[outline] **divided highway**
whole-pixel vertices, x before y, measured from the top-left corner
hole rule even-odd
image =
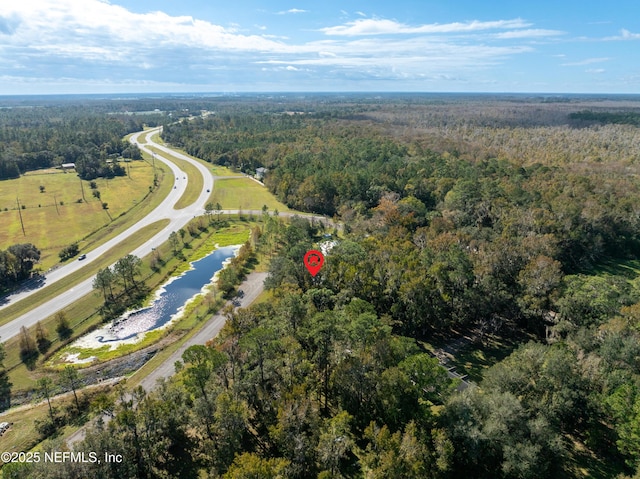
[[[4,304],[0,305],[0,318],[4,307],[24,300],[36,292],[83,268],[115,246],[119,244],[144,227],[163,219],[168,219],[170,223],[151,239],[129,253],[141,257],[151,254],[152,249],[168,240],[169,235],[183,227],[195,216],[202,215],[214,186],[214,178],[206,166],[177,151],[156,143],[151,138],[161,129],[157,128],[132,135],[130,141],[135,144],[144,152],[154,156],[170,168],[175,178],[175,186],[158,207],[137,223],[110,240],[90,251],[82,262],[73,261],[66,265],[47,273],[42,286],[34,290],[19,292],[4,298]],[[0,339],[4,341],[18,335],[22,326],[31,327],[41,320],[63,309],[91,292],[94,275],[49,301],[8,323],[0,326]],[[203,344],[218,334],[227,319],[219,313],[212,316],[197,333],[186,341],[168,358],[147,374],[141,382],[141,386],[147,390],[152,390],[159,379],[167,378],[175,373],[174,365],[186,348],[194,344]],[[196,167],[204,179],[202,189],[196,201],[187,207],[177,210],[175,206],[189,186],[187,174],[174,163],[162,155],[162,152],[185,161]],[[238,307],[246,307],[254,301],[263,290],[263,285],[266,273],[250,273],[241,286],[245,294],[239,301]],[[67,438],[67,444],[72,445],[84,437],[85,431],[84,427]],[[330,226],[335,226],[330,219],[320,216],[305,215],[306,218],[321,222]],[[262,215],[262,210],[243,210],[245,214]],[[223,210],[222,214],[238,214],[239,210]],[[280,216],[293,216],[296,214],[282,212]]]
[[[176,186],[156,209],[140,221],[112,239],[91,251],[83,262],[74,261],[46,274],[43,286],[37,289],[17,293],[5,298],[5,302],[0,308],[0,317],[2,309],[9,305],[28,298],[32,294],[82,268],[144,227],[163,219],[169,219],[170,223],[160,233],[130,253],[142,258],[150,253],[154,247],[166,241],[172,231],[176,231],[185,226],[194,216],[202,214],[206,203],[213,188],[214,180],[207,168],[200,163],[186,156],[155,143],[150,138],[161,129],[157,128],[134,134],[131,138],[131,142],[137,144],[140,149],[166,164],[171,170],[176,179]],[[51,300],[8,323],[0,327],[0,338],[5,341],[18,334],[22,326],[28,327],[64,308],[91,292],[94,275]],[[172,162],[160,154],[154,153],[146,147],[151,146],[160,150],[169,152],[174,156],[189,162],[197,168],[204,179],[204,184],[198,199],[192,204],[177,211],[174,207],[188,187],[187,174]],[[139,143],[140,136],[144,136],[146,143]]]
[[[0,317],[4,308],[26,298],[87,265],[144,227],[163,219],[169,219],[170,223],[161,231],[145,243],[129,253],[142,258],[151,253],[153,248],[167,241],[170,233],[184,227],[193,217],[204,214],[206,204],[214,187],[214,178],[206,166],[181,153],[152,141],[152,136],[159,132],[160,127],[131,135],[130,142],[136,144],[142,150],[168,166],[175,177],[175,187],[158,207],[137,223],[120,234],[89,252],[83,262],[73,261],[66,265],[47,273],[42,286],[33,290],[19,292],[4,298],[4,304],[0,305]],[[0,327],[0,340],[5,341],[19,334],[20,329],[23,325],[28,328],[34,325],[39,321],[67,307],[92,291],[94,275],[69,289],[55,298],[33,309],[12,321]],[[196,201],[187,207],[176,210],[175,205],[180,199],[188,186],[187,174],[174,163],[156,152],[163,152],[190,163],[197,168],[204,179],[203,187]],[[332,226],[333,222],[325,217],[317,216],[304,216]],[[238,214],[239,210],[223,210],[223,214]],[[261,215],[263,211],[245,211],[245,214]],[[293,216],[293,213],[280,213],[281,216]],[[144,142],[140,142],[140,136],[144,136]],[[149,147],[153,147],[156,151],[152,151]]]

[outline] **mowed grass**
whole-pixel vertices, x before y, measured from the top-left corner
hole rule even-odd
[[[205,163],[210,169],[212,173],[212,175],[217,176],[223,177],[226,176],[235,176],[243,173],[239,172],[235,172],[233,171],[229,168],[217,165],[213,165],[205,162]]]
[[[640,260],[609,260],[595,265],[592,269],[585,271],[586,274],[597,275],[602,275],[623,276],[630,279],[634,279],[640,276]]]
[[[236,172],[229,168],[222,166],[218,165],[214,165],[194,156],[190,155],[182,149],[171,146],[172,149],[202,164],[208,168],[211,172],[213,176],[235,176],[242,173]],[[159,134],[151,136],[151,140],[161,145],[166,145],[166,144]]]
[[[149,195],[149,188],[153,183],[153,169],[147,162],[138,161],[127,164],[131,176],[95,180],[101,199],[94,197],[88,181],[81,181],[74,171],[65,173],[59,170],[46,170],[25,175],[17,179],[0,181],[0,249],[5,249],[12,244],[27,242],[35,244],[41,250],[41,269],[46,270],[59,261],[58,254],[62,248],[74,242],[80,242],[93,232],[111,224],[122,214],[130,210],[144,200]],[[16,197],[25,208],[18,211]],[[101,207],[103,202],[108,203],[108,212]],[[21,227],[20,212],[24,226],[24,235]],[[84,189],[84,200],[78,204],[78,200],[83,198],[82,189]],[[45,187],[44,193],[40,193],[40,185]]]
[[[446,364],[446,367],[455,367],[456,372],[462,375],[468,375],[468,380],[479,384],[482,380],[483,376],[487,369],[501,361],[511,354],[520,345],[536,338],[534,336],[523,333],[515,337],[506,337],[495,334],[487,334],[481,339],[465,344],[456,351]],[[437,349],[442,348],[456,339],[451,339],[447,340],[443,339],[438,340],[427,341],[420,341],[421,345],[429,351],[433,352]]]
[[[194,203],[199,196],[204,186],[204,179],[198,169],[187,161],[178,158],[172,155],[153,147],[149,146],[150,150],[174,163],[182,170],[186,173],[187,178],[180,178],[176,179],[176,182],[188,181],[189,185],[185,192],[175,205],[175,209],[182,209]]]
[[[157,234],[168,224],[169,220],[161,220],[143,228],[105,253],[97,260],[90,263],[85,267],[36,292],[30,296],[3,309],[0,319],[0,324],[5,324],[32,309],[52,299],[66,291],[74,285],[97,273],[99,269],[104,268],[114,263],[134,249],[143,244]]]
[[[261,210],[265,204],[271,212],[276,209],[281,212],[290,211],[288,207],[276,199],[265,187],[249,178],[236,178],[222,179],[218,178],[215,182],[213,191],[210,197],[210,201],[215,205],[219,203],[223,209],[256,210]]]
[[[477,384],[481,382],[483,376],[487,369],[501,361],[511,354],[522,342],[493,335],[486,335],[480,343],[476,343],[470,344],[460,350],[446,366],[456,366],[456,371],[461,374],[467,374],[469,380]]]

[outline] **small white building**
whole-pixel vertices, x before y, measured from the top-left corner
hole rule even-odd
[[[256,169],[255,179],[262,180],[268,171],[269,170],[263,167],[260,167]]]

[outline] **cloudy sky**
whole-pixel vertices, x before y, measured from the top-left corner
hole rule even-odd
[[[227,0],[0,0],[0,95],[58,93],[318,91],[400,91],[640,93],[640,12],[637,0],[583,1],[565,0],[511,1],[445,0],[285,1]]]

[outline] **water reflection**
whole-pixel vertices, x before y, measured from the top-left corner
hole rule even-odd
[[[165,325],[180,314],[188,301],[202,291],[207,285],[211,283],[216,273],[222,269],[225,262],[234,256],[239,247],[234,246],[220,248],[203,258],[192,263],[192,268],[180,276],[172,278],[162,287],[158,291],[151,305],[142,309],[129,312],[116,320],[110,326],[105,326],[79,339],[74,345],[85,348],[92,348],[99,347],[105,344],[111,344],[113,348],[122,343],[137,339],[138,334],[159,328]]]

